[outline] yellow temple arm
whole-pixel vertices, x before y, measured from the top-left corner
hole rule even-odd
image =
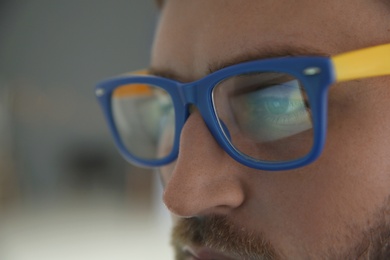
[[[336,77],[336,82],[338,82],[356,79],[378,76],[390,75],[390,44],[385,44],[377,46],[354,51],[349,52],[337,55],[331,58],[334,66]]]

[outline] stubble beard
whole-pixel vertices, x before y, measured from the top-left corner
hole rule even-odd
[[[196,218],[180,219],[175,225],[172,234],[172,244],[174,248],[176,260],[184,260],[188,258],[188,254],[182,250],[184,245],[191,245],[199,247],[206,247],[230,256],[235,259],[244,260],[255,260],[253,259],[266,260],[289,259],[289,256],[276,249],[272,245],[262,234],[258,234],[240,227],[232,222],[225,216],[208,216],[201,218]],[[326,249],[321,252],[303,254],[301,259],[338,259],[342,260],[351,259],[390,259],[390,196],[381,208],[373,215],[368,223],[366,227],[355,227],[346,223],[347,234],[343,234],[346,244],[341,246],[337,243],[328,245]]]
[[[180,219],[176,224],[172,233],[172,244],[175,250],[176,260],[184,260],[189,256],[181,249],[185,245],[191,245],[199,247],[206,247],[230,256],[236,259],[263,259],[265,260],[278,259],[275,251],[267,240],[265,240],[261,234],[254,234],[254,233],[240,228],[228,220],[228,218],[224,216],[211,216],[203,218],[196,218]]]

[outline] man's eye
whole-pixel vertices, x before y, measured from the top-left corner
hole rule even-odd
[[[266,97],[264,101],[260,101],[260,103],[263,103],[264,108],[265,106],[266,111],[272,114],[279,115],[287,113],[292,104],[289,99],[285,98],[271,97],[267,98]]]
[[[253,139],[260,141],[271,141],[287,137],[311,128],[311,120],[310,109],[306,98],[302,90],[297,82],[288,82],[282,85],[276,85],[258,89],[238,96],[234,99],[231,102],[237,123],[244,135],[248,135]]]

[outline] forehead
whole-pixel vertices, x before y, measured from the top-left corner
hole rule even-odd
[[[308,55],[320,52],[331,55],[352,49],[368,46],[390,41],[388,29],[390,8],[381,1],[371,0],[329,0],[325,1],[313,0],[237,0],[233,1],[223,0],[168,0],[164,4],[153,50],[152,61],[153,67],[158,67],[179,73],[183,76],[194,79],[202,76],[208,72],[208,64],[223,63],[229,63],[230,60],[256,53],[263,57],[284,50],[301,52],[307,50]]]

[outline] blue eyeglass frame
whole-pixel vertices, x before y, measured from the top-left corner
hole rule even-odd
[[[221,69],[193,82],[184,83],[161,77],[150,75],[126,75],[108,79],[97,84],[95,93],[100,103],[117,147],[124,158],[133,164],[143,167],[159,167],[173,162],[178,157],[181,131],[190,114],[189,109],[190,105],[196,106],[210,132],[221,147],[235,160],[248,167],[269,171],[275,171],[288,170],[308,165],[319,157],[325,144],[327,124],[327,102],[328,90],[332,83],[361,78],[386,75],[390,75],[390,43],[342,54],[332,57],[296,57],[276,58],[246,62],[234,65]],[[299,80],[307,95],[310,105],[312,117],[314,136],[313,146],[310,152],[305,156],[295,160],[278,162],[260,161],[247,156],[234,148],[219,123],[213,104],[213,89],[220,82],[235,75],[250,73],[260,73],[263,72],[276,72],[289,74]],[[126,84],[149,84],[162,88],[170,94],[175,111],[175,136],[171,153],[164,158],[153,160],[146,160],[135,156],[128,151],[121,139],[113,119],[112,106],[112,96],[115,89]]]

